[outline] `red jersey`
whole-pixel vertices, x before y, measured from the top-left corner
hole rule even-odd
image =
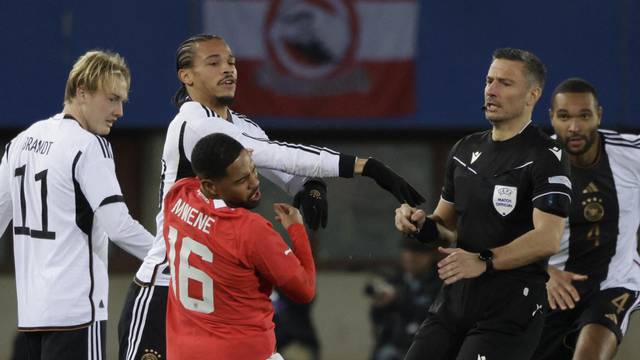
[[[228,208],[222,200],[207,199],[201,192],[198,178],[188,178],[177,182],[166,195],[164,207],[164,236],[171,269],[171,279],[167,307],[167,357],[172,360],[185,359],[222,359],[265,360],[275,352],[275,340],[272,305],[269,297],[274,285],[289,296],[303,302],[311,301],[315,293],[315,267],[306,233],[303,225],[295,224],[287,228],[295,250],[290,249],[268,221],[258,214],[243,208]]]

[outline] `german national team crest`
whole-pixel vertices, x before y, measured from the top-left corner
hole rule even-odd
[[[509,214],[514,210],[516,206],[517,194],[517,187],[498,185],[494,187],[493,199],[493,203],[494,207],[500,215],[505,216]]]

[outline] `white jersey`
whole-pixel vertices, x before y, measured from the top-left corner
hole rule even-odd
[[[39,121],[21,133],[6,146],[0,167],[0,227],[3,231],[12,219],[18,308],[18,326],[20,330],[55,330],[85,327],[96,321],[107,320],[108,292],[107,263],[108,237],[141,259],[151,245],[153,237],[128,215],[115,173],[112,149],[106,140],[83,129],[77,121],[59,114],[49,119]]]
[[[621,287],[636,291],[640,291],[640,259],[637,249],[637,233],[640,222],[640,136],[620,133],[608,130],[599,130],[601,139],[601,149],[600,158],[597,164],[587,169],[572,166],[571,179],[574,193],[571,212],[562,238],[560,251],[550,258],[549,264],[564,270],[589,275],[588,281],[574,283],[579,291],[595,287],[602,289]]]
[[[179,111],[170,124],[167,133],[163,152],[162,163],[160,210],[156,218],[157,229],[155,242],[136,275],[136,282],[142,285],[154,284],[167,287],[170,279],[165,261],[166,255],[165,242],[162,235],[163,223],[162,200],[172,185],[179,179],[193,175],[190,161],[191,153],[196,143],[204,136],[214,133],[225,133],[238,141],[246,148],[253,149],[252,159],[259,169],[261,174],[292,195],[299,191],[308,177],[336,177],[353,171],[355,158],[343,155],[330,149],[313,146],[293,144],[269,140],[264,131],[256,124],[243,115],[230,111],[228,115],[231,121],[227,121],[210,109],[195,101],[188,101],[181,106]]]

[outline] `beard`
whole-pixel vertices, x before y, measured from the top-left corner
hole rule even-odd
[[[217,103],[223,106],[229,106],[233,104],[234,100],[234,96],[221,96],[215,98]]]
[[[234,208],[244,208],[250,210],[255,208],[260,204],[260,200],[254,201],[249,200],[243,201],[242,201],[225,200],[225,202],[229,207]]]
[[[589,151],[595,142],[597,138],[597,129],[595,129],[587,135],[571,136],[567,138],[562,139],[562,146],[565,151],[571,155],[578,156],[582,155]],[[583,147],[577,150],[573,150],[567,145],[570,138],[580,138],[585,142]]]
[[[252,197],[261,190],[257,189],[252,193],[245,199],[234,197],[236,198],[230,199],[224,199],[225,203],[230,207],[237,208],[244,208],[250,210],[256,208],[260,203],[262,196],[259,196],[256,200],[252,200]]]

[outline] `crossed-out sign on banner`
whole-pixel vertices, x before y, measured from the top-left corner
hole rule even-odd
[[[238,94],[234,108],[252,116],[288,116],[316,118],[349,118],[392,117],[410,115],[416,111],[415,68],[418,4],[413,0],[208,0],[203,3],[203,23],[205,32],[223,36],[236,56],[238,71]]]

